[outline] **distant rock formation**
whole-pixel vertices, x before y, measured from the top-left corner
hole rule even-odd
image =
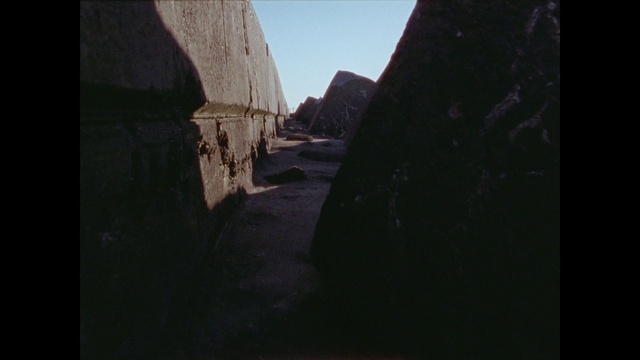
[[[172,334],[189,306],[189,297],[198,287],[202,271],[229,216],[252,184],[253,161],[268,151],[269,142],[289,114],[274,60],[269,51],[253,7],[249,1],[136,1],[80,2],[80,329],[80,357],[88,359],[151,359],[159,357]]]
[[[309,96],[296,110],[296,112],[291,116],[298,121],[305,124],[305,125],[309,125],[313,116],[318,108],[322,101],[322,97],[318,99],[314,97]]]
[[[346,71],[338,71],[335,75],[328,87],[323,97],[321,103],[311,118],[309,125],[309,131],[313,134],[319,134],[338,139],[344,137],[350,124],[360,109],[365,107],[377,87],[374,81],[365,77]]]
[[[560,0],[492,1],[462,0],[444,1],[418,0],[391,60],[378,81],[379,87],[370,102],[325,201],[312,244],[311,256],[335,301],[372,331],[371,342],[396,344],[399,349],[411,349],[418,358],[451,359],[559,359],[560,230],[559,225],[560,102],[559,98]]]

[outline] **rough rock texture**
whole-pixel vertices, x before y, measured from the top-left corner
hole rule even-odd
[[[205,116],[230,114],[234,116],[241,112],[247,115],[268,113],[282,116],[282,122],[288,115],[288,108],[281,87],[276,67],[254,11],[249,1],[197,1],[119,2],[82,2],[80,9],[80,85],[109,85],[124,89],[146,90],[150,94],[161,96],[166,100],[181,101],[188,97],[200,107],[195,116]],[[92,94],[85,90],[83,96],[87,97]],[[187,56],[178,56],[181,52]]]
[[[254,159],[268,151],[270,140],[289,114],[276,69],[251,3],[247,1],[147,1],[143,2],[80,2],[80,294],[80,350],[82,359],[153,358],[164,333],[188,306],[190,293],[197,285],[203,262],[211,253],[228,217],[250,186]]]
[[[296,110],[296,112],[291,116],[298,121],[306,125],[310,124],[312,118],[322,101],[322,97],[318,99],[309,96]]]
[[[322,99],[321,103],[315,111],[309,123],[309,131],[313,134],[320,134],[334,138],[342,138],[345,134],[350,124],[360,109],[367,105],[376,88],[376,83],[370,79],[347,71],[338,71],[329,85]]]
[[[371,341],[386,341],[414,351],[420,358],[451,359],[559,359],[559,188],[560,134],[559,89],[560,1],[418,1],[392,59],[386,68],[324,204],[311,249],[312,259],[335,296],[336,306],[345,306],[379,335]]]
[[[367,109],[372,96],[370,96],[358,109],[351,120],[344,135],[342,139],[344,143],[347,148],[349,147],[353,138],[357,132],[360,127],[363,115]]]

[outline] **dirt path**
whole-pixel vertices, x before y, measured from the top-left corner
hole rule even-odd
[[[218,242],[214,258],[204,271],[204,280],[182,324],[176,327],[161,357],[165,358],[204,359],[331,358],[347,355],[354,346],[349,334],[352,330],[348,321],[327,303],[321,289],[319,275],[310,262],[308,254],[317,220],[323,203],[340,163],[313,160],[297,155],[304,150],[315,158],[334,158],[344,156],[345,150],[342,140],[315,139],[311,142],[284,140],[289,133],[306,133],[301,124],[288,121],[283,132],[272,142],[269,156],[254,167],[254,189],[247,189],[249,193],[242,208],[232,219]],[[295,165],[304,170],[307,180],[295,181],[279,185],[270,184],[263,177],[288,169]]]
[[[217,352],[230,357],[253,358],[275,354],[298,353],[305,345],[300,343],[302,339],[292,340],[292,336],[300,335],[300,324],[293,324],[295,313],[307,297],[318,289],[319,277],[314,267],[310,264],[308,253],[319,214],[330,187],[330,183],[340,164],[335,162],[324,162],[310,160],[297,155],[302,149],[341,154],[345,151],[342,141],[337,140],[315,139],[311,142],[284,140],[288,133],[284,132],[272,142],[270,156],[256,166],[254,172],[254,189],[250,189],[245,205],[233,220],[222,238],[215,261],[219,272],[227,279],[221,281],[225,290],[219,293],[223,308],[216,316],[217,343],[223,344]],[[262,177],[286,170],[293,166],[297,166],[304,170],[307,180],[295,181],[279,185],[270,184]],[[296,327],[298,334],[292,334],[292,326]],[[288,123],[296,128],[296,123]]]

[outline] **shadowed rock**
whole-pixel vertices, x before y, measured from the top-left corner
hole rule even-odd
[[[264,179],[273,184],[282,184],[291,182],[296,181],[306,180],[307,178],[304,171],[300,167],[294,166],[293,167],[278,173],[270,175],[264,176]]]
[[[352,121],[360,110],[365,107],[376,88],[375,82],[365,77],[346,71],[338,71],[332,80],[327,89],[321,103],[315,111],[309,124],[309,131],[313,134],[319,134],[335,138],[342,138],[345,134]]]
[[[316,111],[322,102],[322,96],[319,100],[313,97],[307,97],[305,101],[297,108],[295,113],[292,116],[298,121],[306,125],[309,125]]]
[[[360,106],[351,120],[344,135],[342,139],[344,141],[344,145],[348,148],[350,145],[353,138],[360,127],[363,115],[368,107],[371,97]]]
[[[324,204],[312,244],[311,256],[335,300],[374,333],[371,340],[393,344],[402,349],[412,349],[417,358],[484,359],[559,359],[559,175],[560,147],[559,54],[560,32],[559,1],[424,1],[417,2],[406,28],[366,110]]]

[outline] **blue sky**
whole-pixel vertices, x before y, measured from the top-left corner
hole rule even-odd
[[[252,4],[256,12],[271,53],[275,60],[283,90],[290,109],[295,108],[309,96],[322,97],[334,74],[339,70],[350,71],[376,81],[388,63],[403,32],[408,19],[415,5],[416,0],[252,0]]]

